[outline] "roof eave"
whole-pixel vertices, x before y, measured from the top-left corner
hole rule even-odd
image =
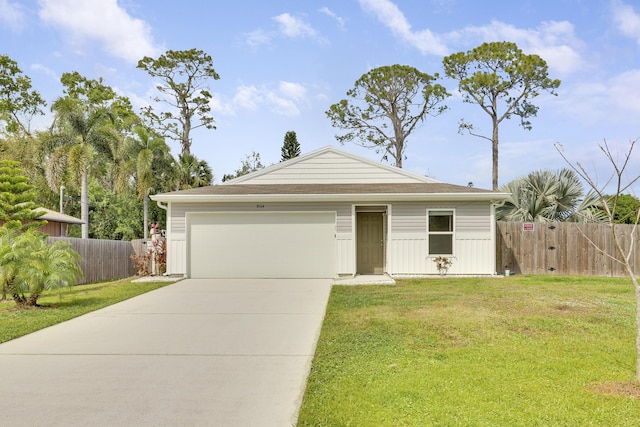
[[[214,194],[184,195],[176,194],[172,195],[166,194],[155,195],[151,196],[153,201],[183,203],[198,202],[285,202],[379,202],[406,201],[489,201],[493,202],[506,200],[511,194],[492,192],[490,193],[368,193],[346,194],[241,194],[228,195]]]

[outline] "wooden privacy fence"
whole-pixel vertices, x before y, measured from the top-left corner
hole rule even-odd
[[[98,281],[119,279],[134,276],[136,272],[131,256],[136,254],[133,242],[125,241],[90,239],[86,239],[63,237],[48,237],[48,242],[53,242],[62,240],[68,242],[72,248],[81,255],[80,266],[84,274],[84,278],[78,282],[78,284],[98,282]]]
[[[584,224],[560,222],[546,223],[497,222],[496,265],[499,273],[504,273],[505,269],[521,274],[545,274],[623,277],[628,274],[622,265],[596,249],[589,239],[611,256],[617,256],[610,228],[607,224]],[[632,225],[616,225],[615,230],[623,243],[623,247],[628,250],[631,239]],[[640,251],[636,250],[640,240],[638,228],[633,243],[632,266],[636,274],[640,273]]]

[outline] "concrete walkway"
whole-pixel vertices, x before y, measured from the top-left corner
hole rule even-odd
[[[332,280],[199,280],[189,279],[0,345],[0,426],[294,426],[324,314]]]
[[[380,275],[356,275],[352,277],[347,277],[335,279],[333,283],[334,285],[345,286],[370,285],[395,285],[395,280],[385,273]]]

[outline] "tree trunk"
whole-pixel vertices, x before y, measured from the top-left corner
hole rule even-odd
[[[29,297],[27,299],[27,303],[26,305],[30,307],[34,307],[38,306],[37,301],[40,295],[40,293],[31,293]]]
[[[616,225],[613,221],[613,213],[611,213],[609,217],[611,234],[616,250],[618,256],[617,260],[623,264],[627,272],[633,283],[636,306],[636,320],[635,324],[636,330],[636,382],[640,385],[640,285],[630,260],[624,250],[616,232]],[[635,240],[635,227],[631,234],[631,246]],[[633,247],[633,246],[629,248],[629,255]],[[602,200],[604,204],[607,201]],[[638,225],[637,221],[634,227]]]
[[[17,307],[23,308],[27,306],[27,299],[21,295],[16,293],[13,293],[12,296],[15,303]]]
[[[148,195],[145,191],[143,198],[143,214],[144,240],[148,239],[148,232],[149,228],[148,221]]]
[[[636,382],[640,385],[640,286],[638,283],[637,277],[632,273],[631,277],[634,286],[636,302]]]
[[[185,108],[183,108],[183,117],[184,115],[183,127],[181,137],[182,150],[182,154],[186,153],[190,155],[190,150],[191,142],[190,138],[191,122],[191,117],[185,112]]]
[[[499,124],[497,118],[494,116],[492,119],[493,124],[492,143],[492,189],[496,192],[498,189],[498,149],[499,135],[498,128]]]
[[[81,220],[84,222],[81,226],[83,239],[88,239],[89,230],[88,203],[89,205],[88,194],[88,172],[86,169],[82,174],[81,181]]]

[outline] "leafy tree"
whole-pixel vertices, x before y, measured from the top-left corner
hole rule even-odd
[[[211,110],[210,101],[212,97],[207,84],[210,80],[216,80],[220,78],[214,68],[211,56],[201,50],[191,49],[179,51],[169,50],[156,59],[149,57],[145,57],[138,62],[137,68],[144,70],[153,77],[159,79],[159,84],[155,87],[163,95],[153,98],[154,102],[164,104],[169,107],[169,111],[156,111],[151,107],[145,108],[143,113],[160,132],[163,136],[180,142],[183,154],[189,154],[192,141],[190,135],[192,130],[202,126],[208,129],[215,129],[214,119],[210,114]],[[199,125],[193,122],[199,119]]]
[[[553,80],[548,77],[548,65],[539,55],[526,55],[512,42],[492,42],[483,44],[469,51],[456,53],[444,58],[443,63],[446,76],[458,80],[458,88],[465,102],[479,105],[491,118],[492,126],[491,137],[475,132],[473,125],[462,120],[459,127],[460,132],[466,130],[472,135],[491,141],[492,145],[492,184],[495,191],[498,187],[498,162],[499,124],[514,115],[520,117],[522,127],[528,130],[532,128],[529,118],[537,116],[538,107],[530,101],[544,91],[556,95],[555,91],[560,85],[560,80]]]
[[[383,153],[383,160],[392,157],[397,167],[402,167],[408,137],[416,129],[417,125],[425,120],[427,115],[438,115],[448,108],[441,104],[446,97],[450,96],[442,85],[434,83],[438,78],[437,74],[431,75],[421,72],[415,68],[396,64],[373,69],[359,78],[347,93],[351,100],[344,99],[330,107],[326,114],[333,126],[348,131],[343,136],[336,135],[336,139],[342,143],[351,141],[363,147],[375,149],[377,153]]]
[[[289,160],[299,156],[301,154],[300,145],[297,139],[296,131],[288,131],[285,135],[282,148],[281,149],[281,161]]]
[[[98,182],[94,181],[90,184],[90,217],[91,221],[90,234],[91,238],[117,240],[131,240],[143,236],[143,216],[142,203],[138,199],[133,191],[115,192],[107,188],[102,187]]]
[[[82,238],[89,238],[89,199],[88,190],[90,169],[92,165],[101,165],[94,160],[101,157],[112,161],[118,156],[123,136],[121,131],[127,121],[133,121],[135,116],[132,111],[125,111],[124,107],[128,102],[117,96],[113,89],[103,84],[102,79],[90,80],[75,72],[63,74],[61,81],[65,87],[65,96],[58,98],[54,103],[52,109],[56,114],[53,133],[49,138],[48,144],[52,147],[48,173],[51,188],[56,189],[63,183],[72,183],[81,187],[81,219],[85,222],[82,226]]]
[[[67,242],[59,241],[49,245],[44,234],[31,230],[21,233],[15,228],[4,226],[0,228],[0,280],[5,285],[18,307],[36,306],[38,298],[44,290],[76,285],[78,278],[82,277],[82,272],[78,264],[80,257],[78,253],[71,249]]]
[[[637,249],[637,231],[640,220],[640,207],[631,216],[632,220],[631,225],[616,224],[616,218],[620,204],[620,200],[624,193],[632,188],[640,179],[640,174],[637,169],[633,171],[627,171],[633,158],[633,151],[638,139],[630,141],[629,148],[621,161],[617,160],[618,156],[613,154],[606,141],[599,147],[613,170],[609,178],[604,185],[599,185],[582,164],[578,162],[571,162],[560,144],[556,144],[556,148],[561,156],[578,176],[586,182],[596,195],[606,216],[606,223],[609,227],[611,240],[615,248],[615,255],[610,255],[593,240],[589,240],[590,244],[598,251],[624,267],[632,282],[634,290],[636,303],[635,311],[636,317],[636,385],[640,384],[640,285],[632,257]],[[623,234],[617,231],[620,227],[631,227],[631,239],[624,239]],[[613,185],[615,191],[613,195],[607,195],[606,190],[609,185]]]
[[[250,155],[246,155],[245,159],[241,161],[241,167],[236,170],[234,174],[225,174],[222,179],[223,182],[225,182],[264,168],[265,167],[262,163],[260,158],[260,154],[254,150]]]
[[[42,109],[46,104],[37,91],[32,90],[31,81],[29,77],[23,74],[17,63],[6,55],[0,55],[0,123],[4,122],[6,126],[6,130],[11,133],[22,132],[30,136],[30,123],[33,116],[40,114],[44,114]]]
[[[556,221],[579,222],[599,222],[604,220],[598,199],[593,192],[585,194],[583,185],[576,173],[569,169],[563,169],[556,172],[548,170],[535,171],[523,177],[518,178],[500,188],[500,192],[511,192],[511,197],[500,206],[496,208],[496,219],[501,220],[527,222],[549,222]]]
[[[613,196],[607,196],[610,206],[614,201],[616,205],[614,218],[614,222],[618,224],[633,224],[636,218],[635,218],[640,208],[640,199],[629,194],[621,194],[617,197]]]
[[[177,189],[181,190],[206,186],[211,185],[213,178],[212,170],[206,161],[198,159],[196,156],[188,153],[181,153],[179,157],[176,169],[177,171]]]

